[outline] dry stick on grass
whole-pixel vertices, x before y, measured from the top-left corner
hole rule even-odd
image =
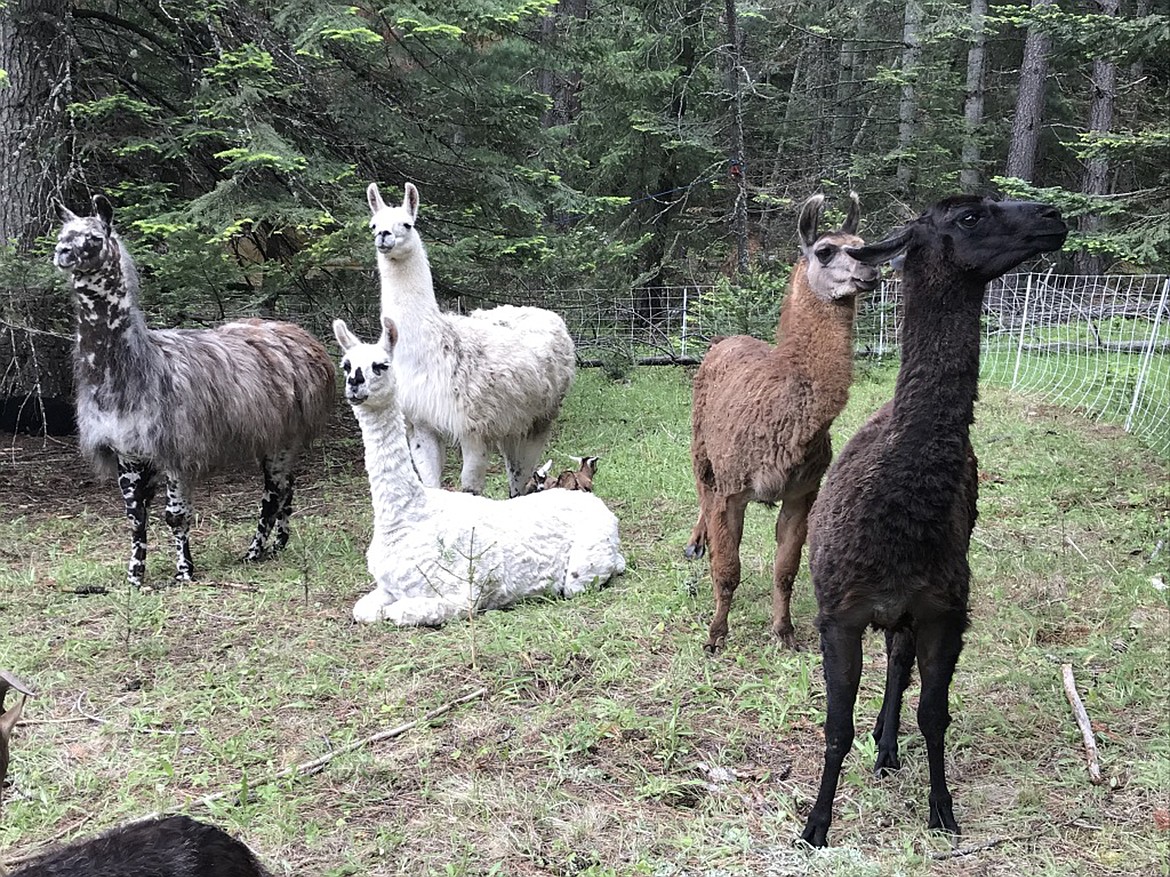
[[[1016,838],[1008,836],[994,839],[967,847],[961,848],[957,848],[944,852],[937,852],[931,853],[931,860],[946,860],[970,855],[988,850]]]
[[[480,687],[474,691],[439,707],[414,720],[355,741],[310,761],[285,769],[255,785],[266,785],[293,777],[309,776],[321,771],[336,757],[373,744],[398,737],[410,730],[433,720],[464,704],[484,697],[487,693],[487,687]],[[25,852],[6,861],[9,868],[18,865],[37,857],[47,847],[84,825],[94,816],[90,813],[79,822],[60,832],[33,850]],[[120,824],[111,830],[116,831],[161,818],[169,813],[179,811],[157,811]],[[204,796],[191,803],[188,807],[206,807],[236,792],[225,790]],[[250,786],[246,796],[251,796],[251,790],[255,786]]]
[[[1087,759],[1090,781],[1095,785],[1103,782],[1095,738],[1087,712],[1077,691],[1071,663],[1066,663],[1061,665],[1064,690],[1071,705],[1082,736]]]

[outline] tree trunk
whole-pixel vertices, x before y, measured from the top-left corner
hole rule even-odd
[[[1094,59],[1092,71],[1092,95],[1088,129],[1090,133],[1101,134],[1111,130],[1116,92],[1116,63],[1106,59]],[[1082,180],[1082,193],[1091,196],[1100,196],[1108,193],[1109,160],[1104,156],[1095,156],[1087,160]],[[1074,261],[1078,273],[1093,274],[1101,273],[1101,256],[1088,250],[1079,250],[1076,255]],[[1078,227],[1083,236],[1090,237],[1101,230],[1103,223],[1099,213],[1087,213],[1078,218]],[[1120,4],[1118,0],[1097,0],[1101,13],[1111,16],[1117,16]]]
[[[732,212],[732,228],[736,243],[736,273],[746,273],[748,267],[746,166],[744,158],[744,132],[740,82],[742,62],[735,0],[725,0],[725,10],[728,48],[728,69],[729,111],[731,130],[731,152],[730,175],[734,196]]]
[[[1050,37],[1034,26],[1029,28],[1026,37],[1014,118],[1005,174],[1031,182],[1034,175],[1040,133],[1044,112],[1045,86],[1049,68]],[[1032,0],[1032,9],[1052,5],[1055,0]]]
[[[856,129],[856,117],[857,65],[859,59],[856,40],[847,38],[842,41],[839,57],[839,70],[836,94],[836,103],[832,126],[832,146],[834,153],[834,170],[847,171],[849,167],[854,130]]]
[[[69,54],[65,27],[67,0],[10,0],[0,7],[0,70],[6,71],[8,81],[0,86],[0,194],[0,246],[11,245],[22,251],[29,248],[47,229],[51,214],[49,196],[60,184],[64,163],[60,140],[69,84]]]
[[[971,0],[972,42],[968,52],[967,64],[966,93],[964,112],[964,136],[961,161],[960,186],[964,192],[975,192],[980,188],[982,175],[980,170],[981,156],[980,130],[983,122],[985,87],[985,60],[986,48],[985,19],[987,11],[987,0]]]
[[[917,129],[917,91],[914,83],[921,55],[920,32],[923,16],[923,10],[919,0],[907,0],[904,18],[903,41],[901,67],[903,82],[899,104],[898,149],[899,156],[896,174],[897,188],[902,198],[911,199],[916,161],[913,152]]]
[[[576,117],[580,109],[578,94],[581,82],[581,73],[575,69],[563,74],[549,67],[542,67],[536,72],[536,89],[550,98],[551,104],[542,115],[542,127],[566,126]],[[563,23],[571,19],[583,20],[587,15],[586,0],[561,0],[553,8],[549,14],[539,21],[538,40],[551,57],[556,55],[559,34],[566,28]]]

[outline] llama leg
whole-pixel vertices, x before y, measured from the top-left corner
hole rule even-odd
[[[413,463],[422,483],[427,487],[437,488],[441,486],[442,470],[445,447],[439,435],[435,432],[425,427],[417,425],[408,425],[408,440]]]
[[[880,775],[898,770],[901,766],[898,753],[898,735],[900,728],[900,713],[904,692],[909,683],[915,655],[915,636],[912,629],[908,628],[895,632],[886,629],[887,673],[885,691],[873,733],[878,750],[874,768],[875,774]]]
[[[774,564],[773,593],[773,635],[789,648],[794,650],[798,648],[791,619],[790,603],[793,585],[799,569],[802,550],[806,539],[808,512],[816,496],[816,491],[802,496],[784,500],[775,527],[777,549]]]
[[[262,461],[264,488],[256,533],[243,559],[247,563],[261,561],[265,556],[268,539],[274,527],[287,491],[291,489],[287,469],[287,453],[282,451],[270,457],[265,457]]]
[[[171,528],[176,556],[176,582],[187,582],[193,578],[194,568],[189,545],[189,531],[193,514],[185,483],[169,475],[166,480],[167,503],[165,511],[166,524]]]
[[[692,560],[701,558],[706,552],[706,546],[707,540],[706,527],[703,515],[700,511],[700,513],[687,544],[684,548],[684,556],[688,559]]]
[[[475,494],[482,494],[486,477],[489,450],[488,445],[477,436],[465,435],[460,440],[462,455],[461,488],[463,491]]]
[[[118,482],[132,530],[132,549],[127,576],[130,587],[141,587],[144,580],[147,545],[147,529],[148,507],[156,488],[154,480],[155,470],[147,461],[118,458]]]
[[[262,460],[264,487],[257,531],[245,556],[245,562],[261,561],[266,555],[269,537],[275,534],[272,547],[273,554],[287,546],[289,535],[289,518],[291,514],[294,479],[295,455],[289,451],[280,451]]]
[[[541,423],[534,426],[528,434],[519,438],[511,437],[500,442],[500,450],[504,459],[509,483],[509,496],[514,497],[522,494],[527,481],[539,464],[541,456],[551,432],[551,423]]]
[[[844,758],[852,746],[854,735],[853,711],[860,678],[862,659],[861,643],[863,630],[843,628],[829,623],[821,632],[821,642],[827,701],[827,711],[825,723],[825,754],[823,771],[817,798],[801,836],[803,840],[815,847],[827,846],[827,832],[832,819],[832,807]]]
[[[917,630],[917,657],[922,688],[918,711],[918,723],[926,742],[930,778],[929,815],[928,827],[945,831],[955,835],[961,834],[954,816],[952,797],[946,784],[944,754],[944,742],[945,732],[951,720],[948,707],[949,687],[962,645],[962,630],[965,625],[962,620],[945,618]]]
[[[725,643],[728,630],[728,616],[734,593],[740,582],[741,568],[739,550],[743,531],[746,502],[736,497],[727,498],[712,496],[710,504],[702,509],[702,513],[707,523],[711,571],[715,604],[715,615],[710,625],[708,640],[704,648],[709,652],[714,652]]]

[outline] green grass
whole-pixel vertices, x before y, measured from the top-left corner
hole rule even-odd
[[[0,524],[0,663],[38,689],[13,740],[12,780],[0,819],[0,861],[56,835],[84,835],[152,810],[188,807],[245,838],[278,873],[305,875],[552,875],[688,877],[747,875],[1167,875],[1167,833],[1154,827],[1170,786],[1166,643],[1170,634],[1165,576],[1170,511],[1170,468],[1130,436],[1030,399],[985,386],[973,437],[982,467],[980,517],[973,546],[972,626],[953,686],[947,762],[965,849],[996,843],[952,859],[949,841],[926,832],[926,756],[913,719],[916,682],[904,715],[903,772],[880,782],[869,775],[874,750],[868,734],[881,697],[881,637],[870,636],[857,712],[858,740],[844,770],[828,851],[813,853],[794,846],[820,777],[824,691],[812,623],[816,605],[804,571],[792,604],[803,652],[787,652],[768,637],[773,511],[752,507],[743,544],[744,580],[733,609],[728,649],[713,659],[701,651],[712,606],[706,565],[680,556],[696,511],[689,462],[689,373],[635,368],[628,383],[610,383],[598,369],[580,374],[551,447],[559,467],[569,454],[602,456],[595,489],[619,515],[629,571],[612,585],[570,601],[539,600],[432,631],[355,626],[349,609],[367,587],[364,558],[371,523],[359,439],[346,413],[303,477],[292,544],[282,559],[252,568],[236,563],[250,536],[254,483],[218,480],[198,490],[194,546],[199,583],[132,593],[124,587],[125,528],[113,485],[65,485],[31,474],[32,443],[0,459],[6,513]],[[277,772],[423,714],[482,685],[488,695],[402,737],[337,757],[321,774],[266,783]],[[1071,662],[1097,732],[1106,784],[1089,785],[1080,739],[1060,683],[1060,663]],[[836,446],[892,393],[892,370],[863,370],[835,433]],[[155,524],[147,577],[161,585],[172,572],[162,526]],[[203,809],[197,799],[225,789],[233,794]],[[66,445],[42,452],[53,459],[72,459]],[[488,488],[499,496],[504,481],[497,469]]]

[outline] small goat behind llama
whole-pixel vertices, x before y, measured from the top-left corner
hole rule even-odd
[[[790,610],[791,593],[806,535],[807,515],[831,456],[829,428],[846,403],[852,378],[853,338],[856,295],[877,287],[878,270],[851,257],[847,249],[864,244],[856,235],[861,211],[857,196],[851,192],[847,217],[840,230],[818,233],[824,195],[813,195],[802,204],[797,223],[801,254],[793,270],[777,328],[775,346],[749,336],[735,336],[717,342],[707,353],[694,378],[692,418],[692,464],[701,511],[685,550],[687,558],[699,558],[709,547],[715,611],[705,648],[712,652],[724,643],[728,630],[728,615],[741,573],[739,553],[747,505],[752,502],[781,503],[775,531],[777,545],[773,573],[773,634],[790,648],[796,645]]]
[[[345,375],[345,394],[362,431],[374,516],[374,532],[366,559],[376,587],[354,605],[354,619],[365,622],[388,620],[398,625],[434,625],[478,611],[505,606],[542,592],[570,598],[625,571],[625,561],[621,554],[617,519],[600,498],[583,491],[552,490],[503,500],[425,487],[411,462],[393,362],[400,341],[394,321],[383,317],[384,332],[377,344],[362,344],[341,319],[334,322],[335,335],[343,353],[341,367]]]
[[[415,226],[419,205],[418,190],[408,181],[401,206],[387,206],[373,182],[367,192],[381,284],[381,314],[394,320],[403,335],[395,355],[399,400],[408,425],[411,452],[423,482],[430,487],[439,487],[446,440],[458,440],[464,457],[460,484],[465,491],[482,493],[490,450],[498,449],[504,458],[511,497],[519,494],[536,466],[576,371],[575,347],[561,316],[543,308],[504,306],[463,315],[440,312],[435,296],[428,256]]]
[[[145,569],[148,506],[156,492],[158,475],[165,479],[167,499],[165,518],[173,533],[178,580],[189,580],[195,572],[187,536],[194,516],[189,492],[193,481],[209,471],[237,469],[242,461],[260,460],[264,475],[264,492],[258,526],[245,560],[260,560],[267,554],[270,534],[275,552],[288,542],[296,460],[302,448],[322,431],[336,402],[336,376],[327,350],[305,330],[286,322],[246,319],[210,329],[152,330],[138,305],[139,279],[132,259],[113,227],[113,208],[103,195],[95,195],[92,216],[81,217],[60,206],[63,223],[54,254],[55,265],[72,275],[77,325],[74,362],[80,449],[102,474],[116,475],[132,527],[132,555],[127,569],[130,585],[142,585]]]
[[[824,768],[817,798],[801,837],[814,846],[825,846],[842,762],[854,739],[853,711],[862,667],[862,636],[869,625],[885,630],[888,661],[885,693],[873,734],[878,750],[875,773],[899,769],[897,737],[902,699],[916,656],[922,683],[917,722],[925,739],[930,778],[929,827],[959,834],[945,774],[944,736],[951,719],[948,708],[949,688],[968,622],[969,571],[967,552],[976,517],[977,465],[969,437],[978,383],[982,304],[987,283],[1035,255],[1060,248],[1068,230],[1056,208],[1029,202],[999,202],[972,196],[953,196],[940,202],[881,243],[849,249],[852,258],[878,265],[904,252],[902,357],[893,400],[877,412],[847,443],[828,474],[810,518],[810,566],[819,608],[818,620],[827,696]]]

